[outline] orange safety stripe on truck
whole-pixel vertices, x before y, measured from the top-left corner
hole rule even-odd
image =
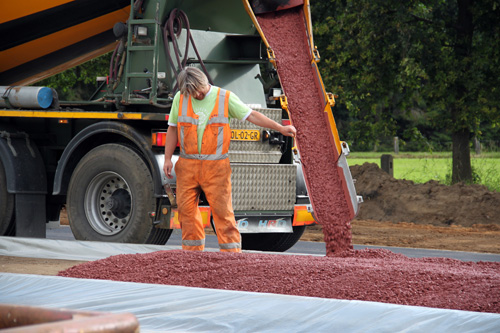
[[[77,119],[115,119],[142,120],[165,120],[168,115],[156,113],[139,113],[117,112],[79,112],[57,111],[38,111],[30,110],[26,111],[12,110],[0,110],[0,117],[20,117],[43,118]]]
[[[4,51],[0,52],[0,71],[5,71],[61,49],[65,47],[91,37],[108,30],[112,29],[116,22],[124,21],[129,17],[130,5],[128,7],[65,29],[11,48]]]
[[[2,6],[2,13],[0,17],[0,23],[2,23],[20,18],[29,15],[62,5],[70,2],[74,0],[52,0],[48,1],[32,0],[22,0],[22,10],[18,10],[20,9],[19,3],[15,1],[3,1]]]
[[[307,206],[295,206],[294,209],[294,217],[292,225],[295,226],[301,226],[315,224],[317,223],[314,219],[311,213],[308,211]]]
[[[208,206],[200,206],[199,208],[202,218],[203,224],[203,228],[211,227],[210,219],[211,215],[211,208]],[[173,229],[181,229],[180,223],[178,219],[178,210],[174,208],[172,210],[170,221],[170,228]]]

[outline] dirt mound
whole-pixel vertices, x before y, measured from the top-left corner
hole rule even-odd
[[[372,163],[366,163],[362,165],[355,165],[350,168],[354,179],[358,195],[362,195],[365,202],[361,205],[357,219],[399,222],[412,222],[418,224],[430,224],[438,226],[455,225],[470,227],[476,224],[491,225],[491,224],[500,225],[500,193],[490,191],[483,185],[466,185],[461,183],[450,186],[444,185],[436,181],[430,181],[423,184],[417,184],[412,181],[395,179],[376,165]]]

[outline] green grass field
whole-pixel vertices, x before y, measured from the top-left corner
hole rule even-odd
[[[411,180],[417,183],[423,183],[432,180],[436,180],[443,184],[450,184],[452,167],[451,152],[438,153],[408,153],[392,154],[393,158],[393,169],[395,178]],[[487,186],[490,190],[500,192],[500,152],[486,153],[479,156],[472,155],[472,161],[473,173],[476,179],[476,183]],[[385,153],[365,152],[352,153],[347,157],[349,165],[356,165],[366,163],[375,163],[380,166],[380,156]]]

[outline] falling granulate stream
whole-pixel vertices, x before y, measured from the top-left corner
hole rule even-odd
[[[346,198],[337,169],[337,163],[338,157],[330,139],[331,134],[324,113],[323,99],[317,86],[317,80],[311,64],[311,59],[302,7],[299,6],[291,9],[258,15],[257,19],[261,28],[276,56],[277,70],[283,89],[288,101],[288,108],[291,120],[297,131],[296,143],[300,151],[300,157],[310,198],[313,205],[316,220],[323,226],[327,255],[336,255],[344,251],[352,249],[351,238],[350,213],[346,202]]]

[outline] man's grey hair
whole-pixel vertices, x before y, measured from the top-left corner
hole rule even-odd
[[[207,76],[199,69],[195,67],[186,67],[178,74],[177,78],[180,92],[184,95],[193,95],[198,92],[204,89],[209,83]]]

